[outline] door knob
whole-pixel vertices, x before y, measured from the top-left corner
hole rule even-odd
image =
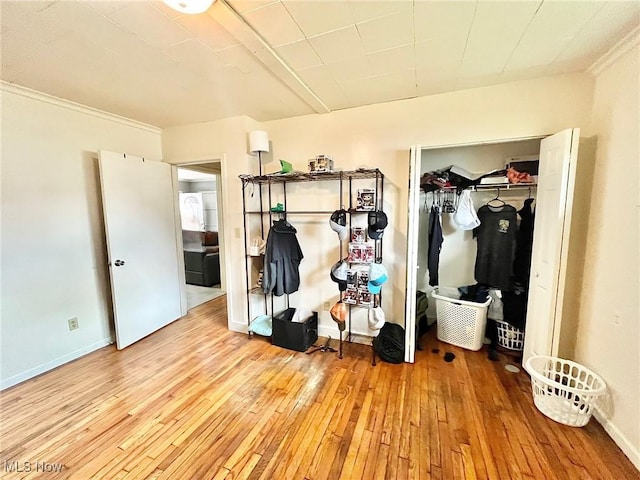
[[[118,260],[120,259],[116,260],[115,259],[114,265],[117,266],[121,266],[125,265],[125,261],[123,260]]]

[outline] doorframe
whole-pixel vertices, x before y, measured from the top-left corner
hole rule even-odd
[[[415,352],[417,339],[415,333],[416,324],[415,319],[415,300],[417,289],[416,283],[417,279],[417,265],[410,265],[407,260],[405,271],[405,287],[406,291],[405,304],[405,350],[404,361],[408,363],[415,363]],[[547,134],[518,137],[505,138],[493,140],[434,145],[417,144],[410,147],[409,152],[415,149],[416,155],[409,155],[409,172],[418,172],[417,179],[421,176],[422,151],[463,147],[468,147],[534,140],[542,140],[552,134]],[[415,225],[410,231],[409,226],[416,220],[408,217],[407,232],[407,255],[411,252],[417,252],[419,236],[419,226]],[[410,180],[408,193],[409,205],[416,195],[419,199],[419,185],[414,185]]]
[[[221,288],[225,291],[227,300],[227,310],[230,306],[230,298],[226,283],[227,277],[226,273],[230,267],[227,261],[225,235],[225,225],[226,223],[224,203],[223,184],[222,180],[225,176],[226,168],[226,153],[213,154],[190,158],[167,161],[172,167],[174,202],[174,208],[177,213],[177,219],[180,220],[179,191],[179,186],[177,176],[177,169],[193,165],[213,163],[219,163],[221,171],[216,193],[216,197],[218,205],[218,233],[220,249],[220,258],[221,272]],[[181,265],[181,296],[183,299],[183,308],[182,315],[187,315],[186,288],[186,280],[184,270],[184,260],[183,256],[179,256]],[[176,240],[179,250],[183,251],[181,224],[178,220],[176,224]]]

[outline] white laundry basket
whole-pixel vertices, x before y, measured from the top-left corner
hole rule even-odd
[[[517,351],[522,351],[524,346],[524,332],[504,321],[496,319],[497,335],[497,340],[499,345],[510,350]]]
[[[534,402],[537,408],[544,414],[557,422],[570,426],[580,427],[586,425],[591,417],[592,411],[599,397],[605,393],[606,385],[602,378],[582,365],[572,361],[550,356],[533,356],[526,361],[525,368],[531,376]]]
[[[459,299],[460,295],[457,288],[451,287],[438,287],[434,288],[431,294],[436,301],[437,329],[437,338],[441,341],[471,350],[478,350],[482,347],[486,323],[487,310],[491,300],[490,296],[485,303],[472,302]]]

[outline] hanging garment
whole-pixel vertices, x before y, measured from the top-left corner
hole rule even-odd
[[[502,297],[503,295],[502,291],[497,289],[489,289],[488,293],[492,300],[488,308],[487,314],[487,318],[495,320],[504,320],[503,307]]]
[[[514,280],[524,285],[528,285],[530,273],[533,237],[534,218],[534,214],[532,210],[531,205],[534,200],[531,198],[524,201],[522,209],[517,212],[521,218],[516,237],[515,257],[513,266]]]
[[[428,259],[429,285],[434,286],[438,285],[439,279],[438,271],[439,267],[439,257],[443,241],[443,237],[441,224],[440,213],[436,207],[432,207],[429,218],[428,239]]]
[[[263,286],[263,293],[272,293],[276,296],[293,293],[298,290],[300,282],[299,265],[304,257],[296,236],[297,230],[286,220],[275,221],[268,234],[265,252]]]
[[[477,253],[475,267],[475,278],[477,282],[504,290],[510,290],[517,223],[517,216],[516,209],[512,206],[504,204],[497,210],[487,205],[482,206],[478,211],[478,217],[481,223],[474,231],[477,241]]]
[[[460,229],[465,230],[472,230],[480,225],[480,222],[476,213],[471,197],[470,190],[464,190],[461,194],[456,211],[453,215],[453,220]]]
[[[504,320],[512,326],[520,330],[524,330],[526,319],[528,296],[528,290],[516,282],[512,287],[511,291],[507,291],[503,292],[503,306]]]

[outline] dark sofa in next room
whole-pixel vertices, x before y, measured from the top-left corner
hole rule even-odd
[[[207,232],[182,230],[186,283],[196,285],[209,287],[220,284],[220,266],[219,253],[218,232],[208,231]]]

